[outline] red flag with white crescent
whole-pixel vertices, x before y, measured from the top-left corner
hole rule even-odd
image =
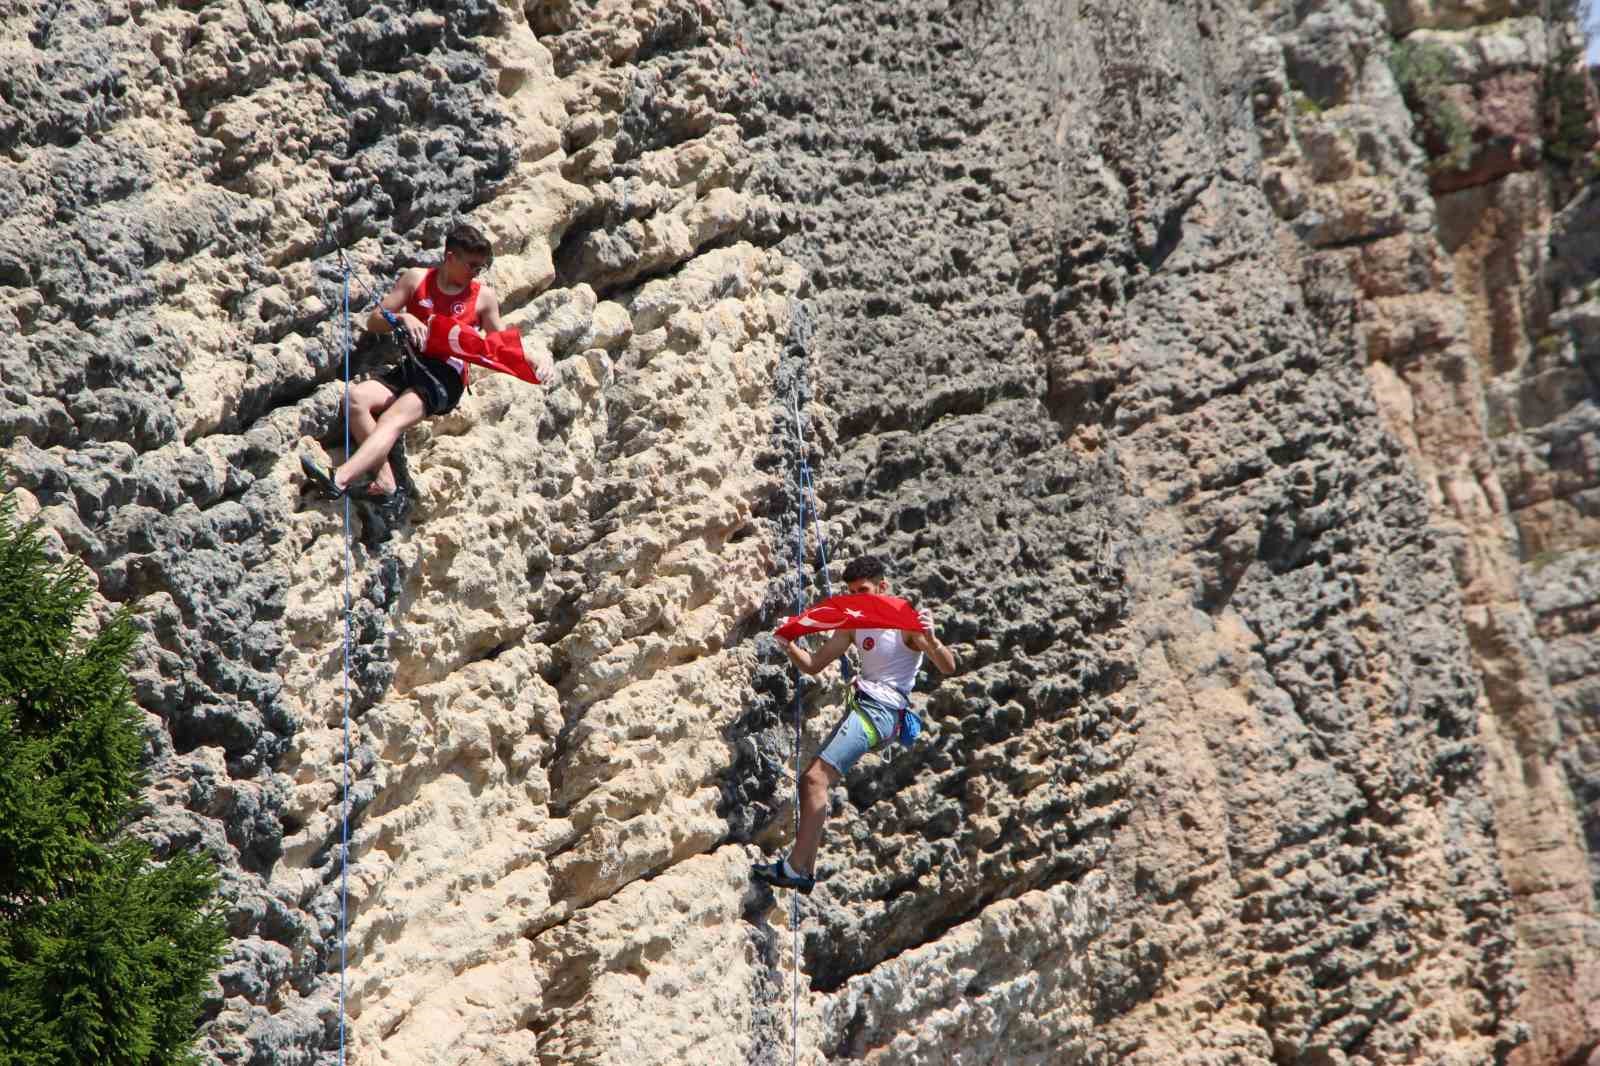
[[[540,380],[524,353],[520,335],[516,329],[505,329],[485,335],[473,327],[446,316],[435,314],[428,320],[428,333],[424,350],[427,355],[444,360],[455,358],[517,377],[530,383],[539,384]]]
[[[815,604],[800,614],[786,618],[776,631],[777,635],[787,640],[793,640],[805,634],[847,629],[894,629],[921,632],[923,627],[913,606],[906,600],[891,596],[876,594],[832,596]]]

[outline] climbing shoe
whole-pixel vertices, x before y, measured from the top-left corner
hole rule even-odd
[[[368,501],[376,504],[378,512],[385,522],[392,528],[401,525],[410,510],[411,501],[409,491],[403,485],[397,487],[393,492],[379,496],[369,496]]]
[[[816,883],[816,878],[799,874],[791,875],[785,868],[785,861],[781,859],[771,863],[752,864],[752,876],[754,880],[776,887],[791,888],[809,896]]]
[[[307,477],[324,497],[330,500],[338,500],[348,494],[349,490],[338,487],[334,481],[332,474],[324,470],[309,457],[302,455],[301,460],[302,469]]]
[[[301,455],[302,468],[307,477],[315,486],[322,496],[329,500],[336,500],[349,496],[359,500],[374,480],[369,474],[356,478],[351,484],[343,488],[338,487],[331,473],[322,469],[309,457]]]

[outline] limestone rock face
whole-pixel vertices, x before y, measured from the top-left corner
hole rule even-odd
[[[12,348],[5,359],[4,455],[28,503],[96,573],[106,605],[126,605],[147,633],[133,675],[150,723],[153,810],[140,829],[164,847],[204,846],[224,861],[232,943],[203,1043],[215,1062],[336,1061],[342,996],[352,1061],[517,1061],[567,1047],[574,1062],[598,1039],[585,991],[604,971],[566,957],[573,943],[637,952],[629,930],[700,960],[750,954],[743,851],[726,844],[723,783],[756,652],[747,637],[777,567],[766,511],[781,488],[774,424],[800,377],[777,379],[800,268],[749,241],[770,211],[742,190],[749,171],[731,115],[732,49],[708,9],[556,11],[485,2],[439,7],[42,4],[11,17],[8,212],[0,238]],[[546,389],[482,373],[456,412],[418,427],[406,440],[408,510],[332,506],[304,493],[297,456],[338,459],[345,445],[339,404],[347,354],[357,373],[393,355],[347,337],[341,305],[361,307],[405,265],[430,258],[457,217],[480,223],[496,244],[491,281],[530,350],[554,355],[559,371]],[[705,942],[681,942],[618,895],[626,886],[698,858],[721,872],[726,891],[682,893]],[[683,1002],[721,1032],[740,1012],[704,980],[709,999]],[[341,893],[348,892],[348,970],[340,983]],[[351,822],[348,866],[339,853],[345,797]]]
[[[1595,99],[1573,25],[1547,22],[1532,9],[1437,5],[1391,12],[1395,40],[1348,90],[1304,108],[1292,75],[1266,96],[1287,125],[1269,147],[1281,187],[1330,186],[1318,144],[1357,145],[1332,190],[1365,178],[1413,184],[1425,174],[1430,192],[1401,224],[1330,237],[1305,225],[1300,205],[1278,197],[1278,211],[1322,250],[1314,258],[1345,278],[1338,315],[1355,320],[1356,356],[1364,362],[1386,427],[1404,444],[1428,491],[1431,519],[1447,532],[1474,666],[1484,679],[1481,730],[1487,786],[1498,815],[1497,846],[1517,917],[1517,968],[1525,986],[1519,1011],[1532,1038],[1511,1057],[1519,1062],[1581,1061],[1600,1040],[1594,862],[1593,658],[1579,651],[1593,631],[1575,575],[1592,565],[1597,537],[1584,500],[1593,493],[1595,467],[1578,441],[1595,441],[1596,377],[1584,368],[1593,312],[1592,267],[1576,252],[1593,168]],[[1367,130],[1408,127],[1422,154],[1368,150]],[[1309,19],[1285,39],[1303,36]]]
[[[405,4],[21,0],[5,13],[0,224],[0,462],[29,512],[145,630],[132,672],[148,726],[150,810],[135,828],[162,848],[204,847],[222,864],[232,942],[203,1026],[201,1052],[213,1063],[505,1063],[1257,1064],[1583,1062],[1600,1043],[1600,747],[1599,302],[1592,87],[1577,67],[1575,26],[1525,2],[849,4],[674,0]],[[489,232],[505,317],[557,371],[542,388],[481,372],[457,411],[413,428],[396,456],[405,502],[329,504],[306,492],[297,457],[343,457],[342,383],[395,357],[358,330],[372,296],[408,265],[432,261],[456,219]],[[883,553],[898,592],[931,609],[962,669],[918,685],[925,738],[868,755],[834,792],[816,892],[789,899],[750,885],[747,864],[791,839],[796,746],[808,758],[839,715],[840,674],[798,684],[764,631],[826,585],[817,562]]]

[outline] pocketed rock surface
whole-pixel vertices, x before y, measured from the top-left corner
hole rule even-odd
[[[1584,1063],[1600,1043],[1600,756],[1593,723],[1600,696],[1594,102],[1571,21],[1524,3],[1088,4],[585,2],[23,3],[5,15],[0,224],[0,458],[23,505],[98,581],[97,612],[126,607],[146,634],[131,666],[152,764],[145,837],[218,857],[232,939],[200,1032],[206,1062],[359,1063],[1093,1064]],[[808,757],[838,716],[839,672],[797,686],[766,631],[823,587],[822,548],[834,565],[863,550],[892,557],[896,590],[932,610],[962,669],[918,685],[924,739],[868,756],[834,792],[817,891],[802,900],[751,886],[747,866],[790,841],[796,698]],[[299,460],[343,457],[342,382],[395,356],[346,325],[407,265],[431,261],[457,218],[490,233],[505,319],[558,365],[543,387],[480,372],[457,411],[411,430],[396,458],[405,504],[324,503],[305,487]]]

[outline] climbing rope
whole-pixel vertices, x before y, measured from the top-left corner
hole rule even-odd
[[[346,1005],[347,1001],[349,821],[350,803],[350,675],[353,602],[351,590],[352,555],[351,540],[351,501],[348,495],[343,498],[342,520],[344,620],[342,639],[342,773],[339,864],[339,979],[338,1014],[339,1066],[345,1066],[347,1051]],[[328,216],[323,216],[322,225],[323,243],[336,249],[341,273],[340,306],[343,336],[343,423],[345,454],[349,455],[352,436],[349,397],[353,340],[350,312],[350,287],[352,269],[343,247],[333,240]]]
[[[795,529],[795,614],[805,610],[805,537],[808,501],[815,517],[817,512],[805,440],[797,385],[796,395],[792,398],[797,460],[797,519]],[[792,941],[791,958],[791,1066],[797,1066],[800,986],[801,922],[799,893],[789,892]],[[798,840],[802,801],[801,780],[804,729],[803,676],[797,667],[794,672],[794,738],[793,749],[794,799],[792,825],[793,839]],[[735,11],[735,0],[724,0],[724,15],[733,32],[735,45],[747,69],[751,91],[760,92],[761,81]],[[824,547],[821,557],[824,582],[828,581]],[[817,527],[820,546],[822,533],[820,519]]]
[[[795,613],[799,614],[805,610],[805,541],[807,512],[810,512],[817,541],[818,563],[826,595],[831,596],[831,580],[828,570],[827,540],[809,462],[800,402],[797,394],[792,402],[797,450],[797,512],[795,558],[796,574]],[[793,940],[791,990],[791,1066],[798,1062],[798,1021],[800,986],[801,930],[800,893],[790,892],[790,917]],[[801,805],[801,785],[804,715],[801,673],[796,668],[795,689],[794,786],[795,794],[793,822],[794,834],[798,840]],[[851,677],[848,660],[841,659],[840,664],[847,682]]]
[[[351,588],[353,565],[352,535],[352,499],[347,493],[342,499],[344,622],[342,645],[342,774],[339,865],[340,871],[339,908],[339,1066],[345,1066],[347,1053],[348,883],[351,792],[350,767],[351,741],[350,716],[350,683],[353,629],[353,598]],[[377,293],[362,276],[356,275],[343,246],[336,245],[341,269],[341,291],[340,304],[343,323],[343,425],[344,455],[352,454],[352,430],[350,416],[350,391],[352,380],[353,330],[351,316],[351,282],[352,276],[365,292],[369,303],[378,307],[393,329],[398,344],[406,360],[420,360],[420,356],[407,332],[399,326],[396,316],[384,309]],[[328,239],[329,229],[324,219],[324,238]]]
[[[350,787],[350,671],[353,605],[351,591],[352,554],[350,529],[352,504],[348,493],[343,499],[344,630],[343,639],[343,779],[341,805],[340,888],[339,916],[340,955],[339,1018],[339,1065],[344,1066],[346,1059],[346,990]],[[351,443],[350,398],[352,331],[350,320],[350,268],[341,248],[341,259],[344,263],[342,291],[342,309],[344,328],[344,436],[345,454],[349,456]]]
[[[809,461],[798,386],[791,405],[794,422],[797,465],[797,511],[795,551],[795,614],[803,613],[806,605],[805,542],[808,507],[817,541],[818,565],[826,597],[832,595],[826,536]],[[789,895],[792,940],[791,1007],[791,1066],[797,1066],[798,1061],[801,966],[801,928],[800,893],[791,891]],[[802,801],[801,784],[804,735],[803,675],[795,669],[794,740],[794,794],[793,837],[798,840]],[[747,69],[751,91],[759,93],[764,88],[736,12],[736,0],[724,0],[724,15],[733,32],[735,47]],[[803,221],[799,235],[802,252],[810,240],[809,229]],[[851,675],[848,660],[841,658],[840,663],[847,683]]]
[[[799,404],[797,396],[794,406],[800,471],[796,533],[796,614],[805,610],[804,546],[809,472],[799,411]],[[797,1064],[800,966],[800,917],[799,892],[790,891],[790,917],[793,942],[792,950],[791,1005],[791,1065]],[[801,816],[801,764],[803,740],[803,698],[801,673],[795,668],[794,808],[793,817],[793,839],[798,840]]]
[[[341,811],[339,918],[339,1066],[346,1066],[347,1028],[346,1019],[348,950],[347,946],[351,735],[350,728],[350,672],[353,620],[353,599],[351,589],[353,562],[351,530],[352,500],[347,493],[342,499],[344,614],[343,652],[343,699],[342,722],[343,746]],[[342,269],[343,363],[344,392],[343,399],[344,452],[347,457],[352,453],[352,433],[350,417],[350,398],[353,331],[351,323],[350,284],[353,272],[344,250],[341,246],[338,250]],[[400,328],[394,315],[383,309],[384,317],[388,320],[407,359],[420,359],[408,334]],[[366,291],[369,301],[382,309],[381,300],[363,278],[357,276],[356,281]]]
[[[351,588],[353,567],[351,496],[342,497],[343,584],[344,588],[342,654],[342,776],[339,861],[339,1066],[345,1066],[347,1052],[348,886],[351,792],[350,764],[351,746],[350,710],[351,668],[353,633],[353,597]],[[350,415],[350,390],[352,382],[353,331],[351,313],[351,278],[365,290],[368,302],[381,307],[381,299],[364,278],[356,273],[344,248],[332,239],[329,221],[326,216],[323,220],[323,240],[337,251],[341,276],[340,306],[343,326],[343,433],[344,455],[351,455],[353,439]],[[396,328],[402,351],[408,359],[417,357],[408,335]],[[393,315],[384,314],[395,325]],[[342,202],[335,194],[331,200]]]
[[[832,596],[826,533],[825,528],[821,522],[820,507],[809,464],[803,429],[802,413],[797,395],[793,407],[799,451],[799,481],[802,511],[801,520],[801,536],[804,532],[804,510],[809,505],[818,547],[818,569],[822,578],[825,598]],[[849,659],[841,658],[839,662],[847,682],[851,677]]]

